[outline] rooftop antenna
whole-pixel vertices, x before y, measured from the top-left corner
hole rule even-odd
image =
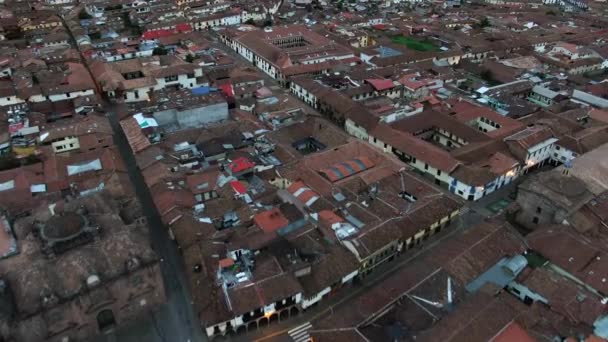
[[[415,295],[411,295],[411,297],[415,299],[423,302],[437,308],[443,308],[444,305],[442,303],[428,300],[424,298]]]
[[[402,167],[399,171],[401,187],[401,191],[399,195],[402,199],[406,199],[405,194],[406,194],[405,187],[405,182],[403,172],[405,172],[406,168]],[[407,202],[406,200],[406,205],[405,209],[401,212],[401,216],[402,215],[408,214],[411,208],[412,204],[409,200]]]
[[[453,308],[453,299],[452,284],[451,277],[448,276],[447,279],[447,309],[450,310]]]
[[[452,282],[451,277],[448,276],[447,279],[446,300],[443,302],[433,301],[414,295],[409,295],[413,298],[417,300],[432,306],[439,309],[444,309],[447,311],[451,311],[453,308],[453,300],[454,294],[452,288]]]
[[[403,173],[405,170],[405,168],[404,167],[399,170],[401,186],[401,192],[400,194],[402,198],[405,192],[405,182],[404,178]]]

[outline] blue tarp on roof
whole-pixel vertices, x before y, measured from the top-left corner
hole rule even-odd
[[[215,88],[203,86],[201,87],[193,88],[191,92],[195,95],[204,95],[208,94],[217,90],[216,88]]]

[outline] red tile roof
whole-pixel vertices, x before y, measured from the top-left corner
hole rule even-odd
[[[137,153],[145,149],[151,145],[149,140],[143,133],[140,126],[135,119],[132,117],[121,121],[120,124],[124,132],[130,146],[133,152]]]
[[[260,213],[254,216],[254,221],[257,226],[261,228],[264,232],[269,233],[275,232],[275,231],[288,225],[289,221],[285,217],[278,208],[273,208],[273,209]]]
[[[589,111],[589,115],[592,119],[606,123],[608,123],[608,111],[597,109],[593,109]]]
[[[238,195],[242,195],[246,193],[247,191],[246,187],[245,186],[242,182],[238,181],[231,181],[230,184],[232,188]]]
[[[535,342],[536,340],[529,335],[518,323],[513,321],[510,323],[494,337],[489,342]]]
[[[372,85],[373,88],[378,91],[381,91],[389,89],[396,87],[395,86],[392,80],[386,79],[368,79],[365,81]]]
[[[196,201],[193,194],[188,191],[184,190],[171,190],[167,189],[158,194],[153,195],[153,200],[158,210],[160,215],[163,216],[167,214],[173,210],[179,208],[184,208],[189,209],[193,207],[196,203]]]
[[[505,138],[505,141],[514,141],[526,150],[535,146],[553,137],[553,135],[549,128],[542,126],[533,126]]]
[[[186,176],[186,182],[189,188],[192,193],[197,194],[206,192],[217,189],[217,179],[220,174],[219,170],[206,171],[208,172],[197,173],[190,175]]]
[[[344,219],[339,216],[332,211],[330,210],[323,210],[319,212],[319,217],[321,222],[324,222],[330,225],[341,222],[344,222]]]
[[[400,151],[401,151],[437,169],[450,173],[456,169],[460,162],[454,158],[446,151],[423,140],[416,138],[412,134],[394,129],[387,125],[381,124],[376,127],[370,134],[370,135]]]
[[[509,134],[512,134],[524,128],[524,124],[519,121],[503,116],[492,110],[486,107],[478,106],[467,101],[452,100],[447,102],[452,106],[450,110],[453,114],[455,118],[461,122],[466,123],[479,118],[485,118],[490,120],[499,125],[501,127],[485,134],[494,138],[499,136],[503,137]]]
[[[234,265],[234,260],[230,258],[224,258],[219,261],[219,265],[221,268],[225,268],[230,267],[233,265]]]

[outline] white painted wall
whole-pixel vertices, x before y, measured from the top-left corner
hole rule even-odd
[[[66,94],[57,94],[48,96],[49,100],[52,102],[62,101],[67,100],[72,100],[79,97],[93,95],[96,93],[93,89],[89,89],[87,90],[79,91],[75,92],[71,92]]]
[[[528,152],[526,156],[526,160],[525,167],[528,168],[534,166],[543,162],[551,158],[553,151],[553,145],[558,139],[552,138],[547,140],[528,149]]]
[[[566,148],[562,146],[555,144],[553,147],[551,154],[551,159],[557,162],[563,163],[567,161],[571,161],[577,157],[579,157],[577,153]]]
[[[80,148],[79,141],[78,137],[67,137],[62,140],[54,142],[51,144],[54,153],[60,153],[79,149]]]
[[[330,292],[331,292],[331,287],[328,286],[312,297],[303,299],[301,305],[303,309],[305,309],[311,306],[320,301],[324,295]]]
[[[13,96],[0,97],[0,106],[5,106],[18,104],[26,102],[24,100],[15,95],[11,95]]]

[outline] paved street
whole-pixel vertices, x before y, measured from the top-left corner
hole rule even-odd
[[[200,325],[192,307],[182,260],[174,243],[170,238],[167,230],[163,224],[154,204],[151,196],[142,176],[137,167],[135,159],[115,115],[117,109],[110,106],[106,106],[114,133],[115,142],[125,162],[130,178],[148,221],[152,246],[161,259],[161,265],[168,302],[160,311],[135,323],[121,328],[110,335],[99,337],[98,342],[106,341],[131,342],[129,341],[148,342],[203,342],[207,339],[200,329]]]
[[[191,306],[189,292],[183,284],[187,284],[184,275],[183,266],[175,245],[169,237],[168,233],[161,220],[142,175],[139,171],[133,154],[116,116],[117,109],[113,104],[107,103],[103,106],[108,115],[114,134],[114,141],[125,163],[130,179],[147,219],[150,233],[152,247],[161,259],[161,270],[163,275],[167,302],[160,310],[127,325],[123,325],[118,329],[109,333],[95,337],[91,341],[98,342],[129,342],[133,341],[144,342],[206,342],[206,336],[202,334],[200,326]],[[68,31],[73,44],[77,46],[76,40],[72,32]],[[87,63],[81,55],[81,62],[88,67]]]

